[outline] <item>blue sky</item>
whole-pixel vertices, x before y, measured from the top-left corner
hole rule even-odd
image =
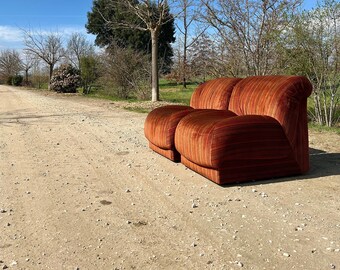
[[[23,45],[22,38],[22,29],[29,30],[54,32],[57,31],[64,36],[67,36],[75,32],[80,32],[86,34],[85,24],[87,23],[87,12],[91,11],[92,5],[92,0],[10,0],[1,0],[0,15],[0,50],[6,48],[20,49]],[[89,36],[90,39],[94,37]]]
[[[14,49],[21,49],[23,45],[22,29],[37,31],[45,31],[52,32],[57,31],[66,37],[72,33],[77,32],[86,34],[85,25],[87,21],[87,12],[91,11],[92,5],[92,0],[1,0],[0,15],[0,50],[7,48]],[[317,0],[304,0],[303,9],[310,9],[316,5]],[[94,40],[94,36],[88,35],[89,40]]]

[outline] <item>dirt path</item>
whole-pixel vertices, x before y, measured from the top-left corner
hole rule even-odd
[[[310,133],[310,140],[312,169],[308,175],[225,187],[221,187],[178,164],[173,163],[149,150],[143,134],[143,125],[146,115],[124,111],[105,101],[84,99],[80,97],[47,96],[29,91],[0,86],[0,269],[126,269],[323,269],[340,269],[340,136],[327,133]]]

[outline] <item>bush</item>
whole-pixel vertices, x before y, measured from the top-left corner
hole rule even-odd
[[[149,57],[133,50],[128,48],[122,48],[112,45],[104,54],[102,58],[102,72],[101,83],[104,87],[107,94],[116,96],[117,98],[127,99],[131,97],[136,97],[139,99],[147,99],[151,96],[150,79],[150,69],[149,71],[150,64]]]
[[[12,77],[12,81],[11,84],[15,86],[21,86],[23,82],[23,76],[20,75],[16,75]]]
[[[76,93],[77,89],[77,88],[81,83],[81,79],[79,70],[73,67],[72,65],[68,64],[64,64],[54,71],[54,73],[51,79],[51,89],[52,89],[58,92],[69,93]]]

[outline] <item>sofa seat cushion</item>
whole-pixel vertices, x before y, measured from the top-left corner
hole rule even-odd
[[[145,121],[144,128],[144,132],[147,139],[154,145],[162,149],[169,150],[174,148],[174,137],[176,128],[179,121],[194,109],[188,106],[176,105],[169,105],[154,109],[154,110],[149,113]]]
[[[176,148],[180,154],[190,161],[200,166],[219,170],[223,169],[226,163],[231,160],[235,161],[240,160],[246,161],[276,159],[282,159],[292,155],[292,151],[289,143],[281,126],[275,119],[268,116],[249,115],[243,116],[239,116],[232,112],[228,111],[205,110],[191,113],[182,119],[177,126],[175,137],[175,142]]]

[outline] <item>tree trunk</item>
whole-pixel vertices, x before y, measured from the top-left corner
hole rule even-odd
[[[185,89],[187,85],[186,82],[186,78],[187,60],[187,46],[188,32],[187,15],[187,3],[185,0],[184,5],[184,16],[183,20],[184,28],[184,39],[183,56],[183,67],[182,74],[183,78],[182,79],[183,86]]]
[[[29,69],[26,68],[25,71],[25,83],[27,87],[28,84],[28,73]]]
[[[54,65],[52,64],[50,64],[49,67],[49,79],[48,86],[48,90],[51,90],[51,80],[52,78]]]
[[[158,64],[158,39],[159,29],[157,28],[151,30],[152,51],[152,102],[159,101],[159,83]]]

